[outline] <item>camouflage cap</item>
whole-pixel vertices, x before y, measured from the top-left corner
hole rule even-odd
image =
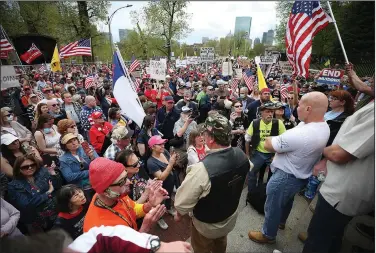
[[[225,142],[229,141],[228,140],[231,136],[231,126],[227,118],[224,116],[220,114],[216,114],[214,115],[208,116],[205,122],[204,126],[206,129],[208,131],[213,135],[215,140]]]

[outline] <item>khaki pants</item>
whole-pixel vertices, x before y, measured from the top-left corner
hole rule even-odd
[[[213,239],[211,239],[207,238],[201,234],[197,231],[193,224],[192,223],[191,238],[191,244],[195,253],[224,253],[226,252],[227,242],[227,235],[219,238]]]

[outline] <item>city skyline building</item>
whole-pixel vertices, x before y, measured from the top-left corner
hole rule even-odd
[[[234,34],[236,34],[240,32],[244,32],[246,33],[246,37],[249,38],[251,27],[252,17],[248,17],[245,16],[241,17],[236,17],[235,22],[235,27]]]

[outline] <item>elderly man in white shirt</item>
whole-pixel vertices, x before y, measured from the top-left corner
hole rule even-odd
[[[284,229],[287,219],[292,208],[295,194],[301,190],[307,183],[310,176],[311,176],[313,167],[320,159],[329,137],[331,130],[323,118],[328,106],[328,99],[323,93],[317,92],[312,92],[303,96],[299,103],[298,112],[299,118],[302,122],[296,127],[287,131],[281,135],[274,137],[267,137],[264,144],[265,149],[276,154],[270,167],[273,173],[266,190],[267,198],[265,205],[265,217],[263,226],[261,232],[249,231],[248,235],[250,239],[258,243],[274,243],[277,235],[278,229]]]

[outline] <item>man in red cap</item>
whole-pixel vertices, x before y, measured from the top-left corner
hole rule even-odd
[[[144,93],[147,99],[152,102],[155,103],[157,103],[157,98],[156,98],[158,94],[158,92],[154,89],[152,88],[153,86],[151,82],[146,82],[148,83],[145,83],[146,88]]]
[[[102,155],[111,144],[110,139],[110,134],[112,130],[113,126],[108,122],[103,119],[103,115],[102,112],[96,111],[98,112],[94,112],[89,116],[89,120],[92,119],[93,123],[94,123],[90,129],[89,134],[89,136],[90,142],[98,154]]]
[[[248,111],[248,118],[249,122],[251,122],[255,119],[260,118],[260,115],[259,108],[262,104],[267,102],[270,101],[270,90],[269,88],[265,88],[260,91],[260,99],[255,101],[248,105],[247,109]]]
[[[96,192],[90,205],[85,218],[83,229],[85,233],[94,227],[123,225],[138,230],[136,219],[144,217],[143,222],[139,231],[142,232],[147,232],[151,229],[152,225],[162,217],[166,211],[165,206],[159,203],[168,198],[167,192],[162,188],[160,183],[157,187],[150,189],[148,200],[145,204],[139,204],[130,199],[128,195],[130,190],[129,186],[131,183],[127,177],[127,172],[123,164],[100,157],[90,162],[89,173],[89,179],[92,187]]]

